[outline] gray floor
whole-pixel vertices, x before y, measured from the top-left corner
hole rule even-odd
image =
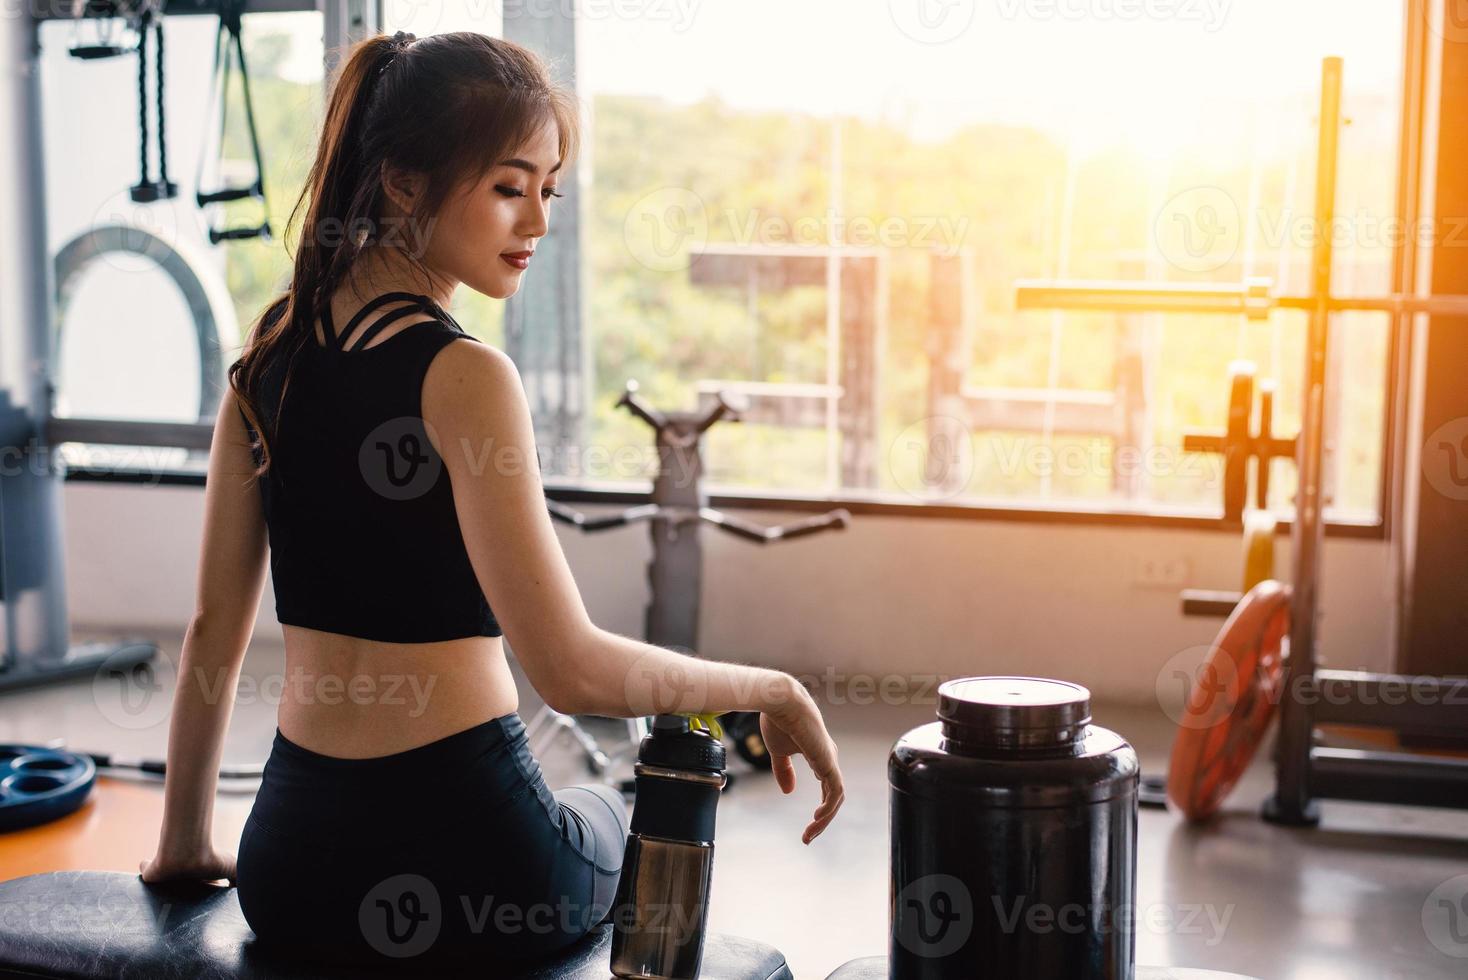
[[[1441,905],[1444,895],[1457,903],[1468,886],[1468,873],[1468,817],[1459,812],[1327,803],[1321,829],[1290,831],[1259,821],[1256,809],[1269,788],[1269,770],[1257,763],[1220,820],[1204,829],[1192,829],[1170,813],[1143,809],[1140,818],[1137,951],[1140,964],[1204,967],[1270,980],[1419,980],[1468,977],[1468,904]],[[826,719],[838,743],[848,789],[846,805],[824,835],[805,847],[799,837],[819,795],[806,770],[794,795],[784,797],[767,775],[737,778],[721,803],[710,924],[714,930],[758,938],[783,950],[797,978],[818,980],[849,958],[884,953],[889,902],[886,756],[899,734],[931,718],[932,704],[842,704],[827,705]],[[0,696],[0,741],[44,742],[61,737],[76,748],[161,757],[167,744],[167,697],[123,701],[114,690],[84,682]],[[264,760],[274,732],[274,704],[268,693],[245,688],[236,703],[225,753],[226,764]],[[1097,707],[1095,722],[1120,732],[1136,746],[1149,772],[1165,765],[1172,731],[1161,711]],[[588,780],[588,774],[565,736],[540,758],[552,787]],[[280,644],[257,638],[246,661],[245,676],[258,681],[281,669]],[[521,677],[522,716],[529,722],[540,702]],[[589,718],[590,728],[615,737],[619,722]],[[175,663],[180,637],[157,637]]]

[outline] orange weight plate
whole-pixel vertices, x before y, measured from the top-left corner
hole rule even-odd
[[[1289,587],[1269,578],[1256,584],[1240,601],[1222,627],[1192,685],[1171,755],[1167,789],[1168,798],[1190,820],[1203,820],[1215,814],[1243,774],[1265,736],[1281,697],[1290,620]]]

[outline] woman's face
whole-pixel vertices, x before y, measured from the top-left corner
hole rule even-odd
[[[498,162],[478,183],[466,183],[447,199],[434,226],[424,259],[431,267],[440,269],[483,295],[503,299],[515,293],[525,272],[538,260],[530,256],[548,230],[550,208],[560,176],[558,129],[552,120],[508,159]]]

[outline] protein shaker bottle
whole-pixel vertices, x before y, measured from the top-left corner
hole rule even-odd
[[[948,681],[939,686],[938,719],[900,737],[889,755],[891,862],[889,962],[891,980],[982,980],[1130,980],[1133,971],[1138,761],[1134,749],[1114,732],[1090,725],[1089,690],[1076,684],[1029,677],[974,677]]]
[[[658,715],[642,741],[634,768],[636,795],[620,880],[614,903],[611,973],[627,980],[694,980],[700,970],[713,858],[716,806],[726,780],[723,742],[704,731],[691,730],[686,716]]]

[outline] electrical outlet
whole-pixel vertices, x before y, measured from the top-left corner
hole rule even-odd
[[[1142,589],[1177,590],[1184,588],[1188,581],[1190,569],[1188,559],[1179,557],[1168,558],[1135,556],[1132,561],[1131,583],[1135,588]]]

